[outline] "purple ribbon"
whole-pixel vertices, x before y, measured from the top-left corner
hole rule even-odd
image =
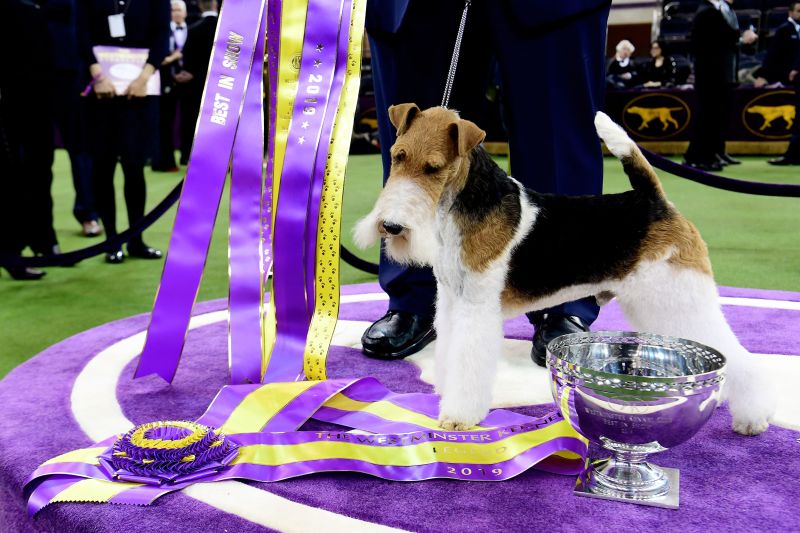
[[[274,277],[273,290],[278,328],[274,347],[263,379],[264,383],[294,381],[301,377],[303,369],[303,357],[310,320],[309,305],[305,291],[304,264],[304,242],[313,172],[319,158],[324,168],[330,138],[322,139],[325,113],[336,113],[328,104],[335,66],[338,24],[316,24],[320,20],[340,20],[342,3],[329,0],[310,0],[308,9],[298,88],[288,137],[275,220],[274,251]]]
[[[168,382],[174,378],[185,340],[192,308],[196,297],[230,160],[226,155],[231,153],[249,72],[248,67],[253,55],[264,3],[245,0],[227,0],[220,15],[192,155],[176,217],[170,244],[152,314],[146,342],[135,374],[136,378],[155,373]],[[236,69],[230,68],[235,63]]]
[[[315,281],[317,242],[321,198],[329,149],[342,90],[347,72],[347,62],[352,14],[352,0],[345,0],[342,7],[336,58],[336,66],[327,109],[325,116],[321,141],[326,144],[320,146],[315,164],[312,187],[308,207],[308,215],[306,231],[305,263],[306,275],[306,293],[309,304],[308,308],[310,321],[314,312],[315,292]]]
[[[264,143],[263,104],[263,82],[264,32],[266,28],[267,14],[263,8],[255,50],[233,150],[233,157],[231,169],[229,277],[229,365],[232,384],[261,382],[262,350],[262,303],[263,291],[261,270],[261,207]]]
[[[267,156],[266,175],[262,203],[262,230],[263,248],[262,265],[263,285],[266,288],[272,265],[273,260],[272,251],[272,218],[274,161],[276,126],[276,120],[278,77],[278,70],[280,46],[280,27],[282,4],[282,0],[268,0],[267,39],[268,94],[269,101],[268,110],[269,125],[267,137],[270,141],[267,147]]]

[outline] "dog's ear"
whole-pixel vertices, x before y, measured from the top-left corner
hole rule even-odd
[[[449,130],[450,136],[459,155],[463,156],[483,141],[487,133],[481,129],[471,121],[460,119],[449,126]]]
[[[397,136],[403,135],[408,128],[411,122],[418,112],[420,112],[420,108],[415,103],[407,103],[390,106],[388,110],[391,123],[394,125],[397,131]]]

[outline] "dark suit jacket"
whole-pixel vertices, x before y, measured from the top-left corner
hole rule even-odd
[[[53,54],[54,66],[57,70],[79,72],[84,71],[78,48],[77,21],[77,11],[76,0],[47,0],[46,7],[48,18],[48,31],[53,47]]]
[[[47,89],[46,85],[53,82],[53,55],[51,41],[48,36],[48,11],[38,4],[28,0],[0,0],[0,62],[0,90],[9,90],[13,88],[21,90],[32,90]],[[19,54],[13,53],[24,45],[24,54],[22,61]]]
[[[503,2],[506,8],[521,28],[532,31],[543,31],[547,28],[563,23],[610,4],[609,0],[491,0]],[[366,29],[373,33],[396,33],[403,21],[409,2],[414,0],[369,0],[367,5],[366,22]]]
[[[202,19],[189,27],[188,32],[187,39],[183,49],[183,69],[192,74],[197,81],[199,79],[204,80],[207,73],[209,61],[212,53],[214,38],[218,17],[214,16],[209,16]]]
[[[779,82],[789,85],[790,83],[788,79],[789,72],[795,68],[800,52],[800,39],[794,25],[788,20],[779,27],[771,41],[763,63],[757,74],[772,83]]]
[[[208,71],[209,62],[213,49],[213,43],[218,17],[214,16],[207,16],[189,27],[186,42],[183,49],[183,69],[193,75],[193,79],[185,85],[184,102],[187,112],[187,119],[193,123],[193,118],[200,109],[203,89]]]
[[[720,11],[715,8],[711,2],[706,1],[699,8],[694,18],[691,33],[691,49],[694,57],[696,82],[700,84],[718,84],[733,83],[737,80],[736,71],[740,33],[738,29],[731,26]]]

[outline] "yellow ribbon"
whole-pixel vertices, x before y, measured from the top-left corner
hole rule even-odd
[[[349,31],[348,52],[346,74],[336,114],[321,198],[317,239],[315,282],[315,304],[304,354],[304,369],[306,378],[312,380],[326,380],[326,359],[338,317],[339,307],[340,245],[341,215],[345,173],[353,127],[353,120],[360,84],[361,52],[366,6],[366,0],[353,0],[350,28],[343,28],[339,31]]]
[[[251,464],[274,466],[304,461],[331,459],[352,459],[384,466],[418,466],[436,462],[451,463],[494,464],[510,460],[529,449],[560,436],[569,431],[569,426],[563,420],[544,428],[523,433],[492,442],[476,442],[444,440],[427,440],[418,444],[411,444],[403,446],[378,446],[362,444],[352,441],[327,440],[287,445],[253,445],[240,448],[238,456],[231,464]],[[558,452],[559,456],[574,459],[581,457],[571,452]],[[473,435],[476,441],[480,435]],[[360,435],[353,434],[354,439]]]

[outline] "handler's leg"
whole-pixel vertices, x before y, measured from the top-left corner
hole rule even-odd
[[[411,0],[404,12],[401,7],[403,2],[376,2],[368,4],[367,29],[370,39],[377,114],[385,182],[389,174],[391,161],[389,150],[397,137],[388,116],[388,106],[414,101],[421,109],[441,105],[453,48],[464,4],[463,0],[443,0],[439,1]],[[369,356],[384,359],[399,359],[419,351],[435,337],[433,322],[435,295],[435,280],[430,268],[409,267],[393,263],[381,252],[379,282],[390,298],[388,313],[367,329],[362,338],[364,353]],[[469,16],[461,51],[461,63],[456,75],[449,106],[459,111],[463,117],[482,124],[486,110],[484,91],[490,75],[490,50],[483,34],[484,19],[473,11]]]
[[[513,176],[527,186],[539,192],[571,195],[602,194],[602,152],[594,127],[594,114],[602,109],[605,86],[605,47],[608,6],[602,5],[564,20],[556,20],[544,25],[533,26],[541,17],[515,17],[499,3],[493,3],[489,17],[501,74]],[[532,358],[543,367],[546,343],[562,334],[587,330],[599,313],[599,307],[594,298],[587,298],[528,315],[536,330],[533,340]],[[542,260],[547,260],[547,250],[542,250]]]

